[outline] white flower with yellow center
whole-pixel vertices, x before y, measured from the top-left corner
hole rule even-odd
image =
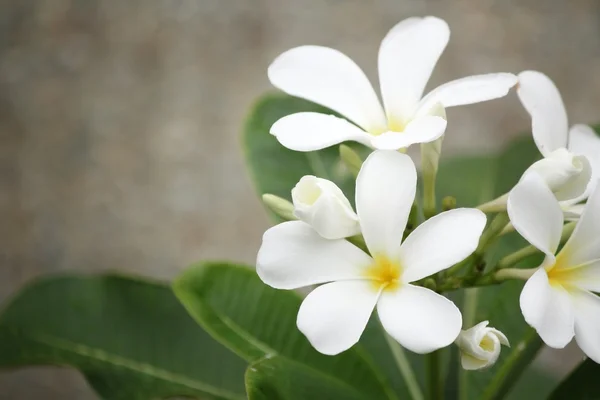
[[[570,202],[576,202],[586,197],[589,192],[588,186],[592,180],[592,168],[590,161],[594,164],[600,164],[600,142],[590,127],[585,125],[576,125],[569,129],[566,111],[560,93],[552,81],[543,73],[535,71],[525,71],[519,74],[519,85],[517,91],[519,97],[524,107],[531,116],[533,138],[540,152],[544,158],[531,166],[526,173],[533,171],[537,172],[546,182],[559,201],[563,201],[563,207],[568,208]]]
[[[491,327],[488,327],[488,321],[483,321],[469,329],[461,331],[455,342],[460,349],[462,367],[467,370],[474,370],[483,369],[492,366],[497,360],[501,351],[501,345],[509,346],[509,341],[503,333]]]
[[[559,243],[563,226],[563,214],[559,204],[543,179],[538,174],[528,174],[514,187],[509,196],[507,209],[511,220],[517,231],[527,240],[546,255],[542,264],[527,281],[520,296],[520,306],[526,322],[535,328],[544,342],[552,348],[563,348],[574,338],[584,353],[596,362],[600,362],[600,298],[592,292],[600,292],[600,191],[598,187],[592,193],[572,235],[559,253],[555,256]]]
[[[412,18],[402,21],[393,27],[381,43],[378,60],[380,84],[385,113],[374,90],[364,73],[349,57],[334,49],[318,46],[301,46],[284,52],[269,66],[268,75],[273,85],[291,95],[306,99],[332,109],[349,120],[314,112],[302,112],[283,117],[272,126],[271,132],[287,148],[299,151],[313,151],[346,141],[356,141],[377,149],[401,149],[415,143],[427,143],[440,138],[446,128],[445,107],[476,103],[504,96],[517,81],[516,75],[505,73],[478,75],[455,80],[440,86],[423,97],[423,92],[438,59],[448,43],[450,31],[445,21],[435,17]]]
[[[411,284],[416,281],[445,269],[464,259],[475,250],[486,221],[485,214],[475,209],[457,209],[439,214],[419,226],[402,242],[403,234],[415,196],[417,176],[415,167],[409,156],[393,151],[375,151],[364,162],[357,179],[356,194],[356,207],[361,229],[371,256],[344,239],[326,240],[303,221],[291,221],[280,224],[266,231],[257,259],[257,273],[266,284],[279,289],[293,289],[318,284],[323,284],[311,292],[302,303],[297,318],[297,326],[320,353],[332,355],[342,352],[357,343],[375,307],[385,330],[404,347],[418,353],[427,353],[451,344],[459,333],[462,321],[460,312],[450,300],[428,289]]]

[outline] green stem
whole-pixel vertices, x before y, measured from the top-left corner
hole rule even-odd
[[[473,326],[476,312],[479,289],[477,288],[471,288],[466,290],[465,289],[463,311],[463,326],[465,329]],[[459,384],[458,388],[459,392],[459,400],[468,400],[469,390],[468,371],[462,368],[457,365],[456,368],[459,368]]]
[[[403,349],[397,341],[387,334],[384,329],[384,335],[400,372],[411,396],[412,400],[424,400],[424,397],[413,370],[407,357]]]
[[[539,252],[539,250],[533,246],[529,245],[517,251],[506,256],[499,261],[497,265],[497,269],[502,269],[510,267],[514,265],[525,258],[535,254]],[[573,232],[578,222],[570,222],[565,224],[562,232],[560,242],[565,243],[569,238]]]
[[[440,361],[441,351],[437,350],[425,356],[426,360],[425,359],[427,370],[427,378],[429,394],[429,400],[443,400],[443,383],[441,377],[441,365]]]
[[[430,171],[429,173],[424,173],[423,180],[423,212],[426,219],[430,218],[436,214],[436,200],[435,189],[436,177],[434,172]]]
[[[530,328],[524,339],[515,346],[513,345],[513,349],[508,357],[484,391],[481,399],[486,400],[500,400],[507,394],[522,373],[533,360],[538,351],[542,348],[543,344],[536,331]]]
[[[475,254],[479,256],[483,255],[485,251],[493,242],[507,225],[509,222],[509,218],[507,212],[501,212],[496,215],[490,224],[490,226],[485,230],[481,236],[477,249],[475,250]]]
[[[506,204],[508,197],[508,193],[507,193],[493,200],[478,206],[476,208],[486,213],[499,212],[506,211]]]

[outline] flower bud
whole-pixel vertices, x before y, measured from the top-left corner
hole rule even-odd
[[[559,148],[543,159],[536,162],[527,169],[526,173],[533,171],[538,173],[546,182],[559,201],[571,200],[579,198],[584,195],[591,178],[592,172],[590,164],[588,160],[585,156],[575,155],[564,148]]]
[[[462,367],[467,370],[476,370],[486,368],[492,366],[497,360],[500,354],[501,349],[501,345],[510,346],[508,340],[504,334],[493,328],[487,326],[489,321],[483,321],[469,329],[461,331],[455,342],[460,349]]]
[[[343,193],[333,182],[313,176],[308,175],[301,178],[292,191],[292,197],[294,208],[294,213],[297,218],[309,224],[323,237],[327,239],[339,239],[355,235],[360,232],[357,215],[353,210],[348,200]]]
[[[264,204],[274,213],[285,221],[294,220],[296,219],[296,217],[293,212],[294,212],[294,208],[292,204],[287,200],[278,196],[271,194],[262,194],[262,199]]]

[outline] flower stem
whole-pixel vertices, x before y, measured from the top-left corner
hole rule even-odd
[[[429,394],[429,400],[443,400],[443,383],[441,377],[441,366],[440,359],[441,351],[437,350],[433,352],[426,355],[427,378]]]
[[[485,251],[493,242],[507,225],[509,222],[509,218],[507,212],[501,212],[496,215],[490,224],[490,226],[483,233],[480,239],[479,243],[475,252],[476,255],[481,256]]]
[[[424,173],[423,180],[423,212],[426,219],[430,218],[436,214],[436,197],[435,193],[436,175],[432,170],[428,173]]]
[[[521,374],[533,360],[543,345],[543,342],[534,330],[530,328],[524,339],[515,346],[508,357],[484,391],[480,399],[487,400],[500,400],[506,395]]]
[[[508,193],[495,199],[483,204],[476,207],[478,209],[486,213],[499,212],[506,211],[506,204],[508,197]]]
[[[530,278],[539,268],[524,269],[518,268],[506,268],[500,270],[496,272],[494,276],[496,280],[501,281],[509,279],[519,279],[526,280]]]
[[[395,361],[407,387],[412,399],[415,400],[424,400],[424,397],[413,370],[407,357],[403,349],[397,341],[384,331],[384,335]]]
[[[497,265],[497,269],[502,269],[510,267],[527,257],[537,253],[539,250],[533,246],[529,245],[519,250],[504,257],[499,261]],[[565,243],[569,238],[573,232],[578,222],[570,222],[564,225],[560,241],[561,243]]]
[[[477,305],[479,290],[478,288],[471,288],[464,291],[463,313],[463,327],[467,328],[472,326],[474,323]],[[458,398],[460,400],[468,400],[469,394],[469,372],[457,365],[455,366],[450,366],[454,368],[459,368],[459,380],[458,389],[459,393]]]

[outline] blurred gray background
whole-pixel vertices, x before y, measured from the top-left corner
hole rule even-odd
[[[414,15],[436,15],[449,21],[453,38],[434,73],[430,87],[469,74],[536,69],[546,72],[559,85],[572,122],[600,121],[600,3],[596,0],[457,0],[453,1],[429,0],[117,0],[0,0],[0,302],[7,298],[33,277],[62,270],[94,271],[118,269],[170,279],[190,263],[202,259],[231,259],[252,263],[263,231],[270,225],[249,182],[241,154],[239,134],[245,116],[255,97],[271,89],[265,73],[269,62],[282,51],[301,44],[319,44],[338,48],[356,60],[376,83],[376,55],[381,38],[399,20]],[[503,100],[450,110],[444,155],[495,150],[517,133],[528,129],[530,121],[513,94]],[[74,372],[48,368],[0,373],[0,399],[94,399],[83,380]]]

